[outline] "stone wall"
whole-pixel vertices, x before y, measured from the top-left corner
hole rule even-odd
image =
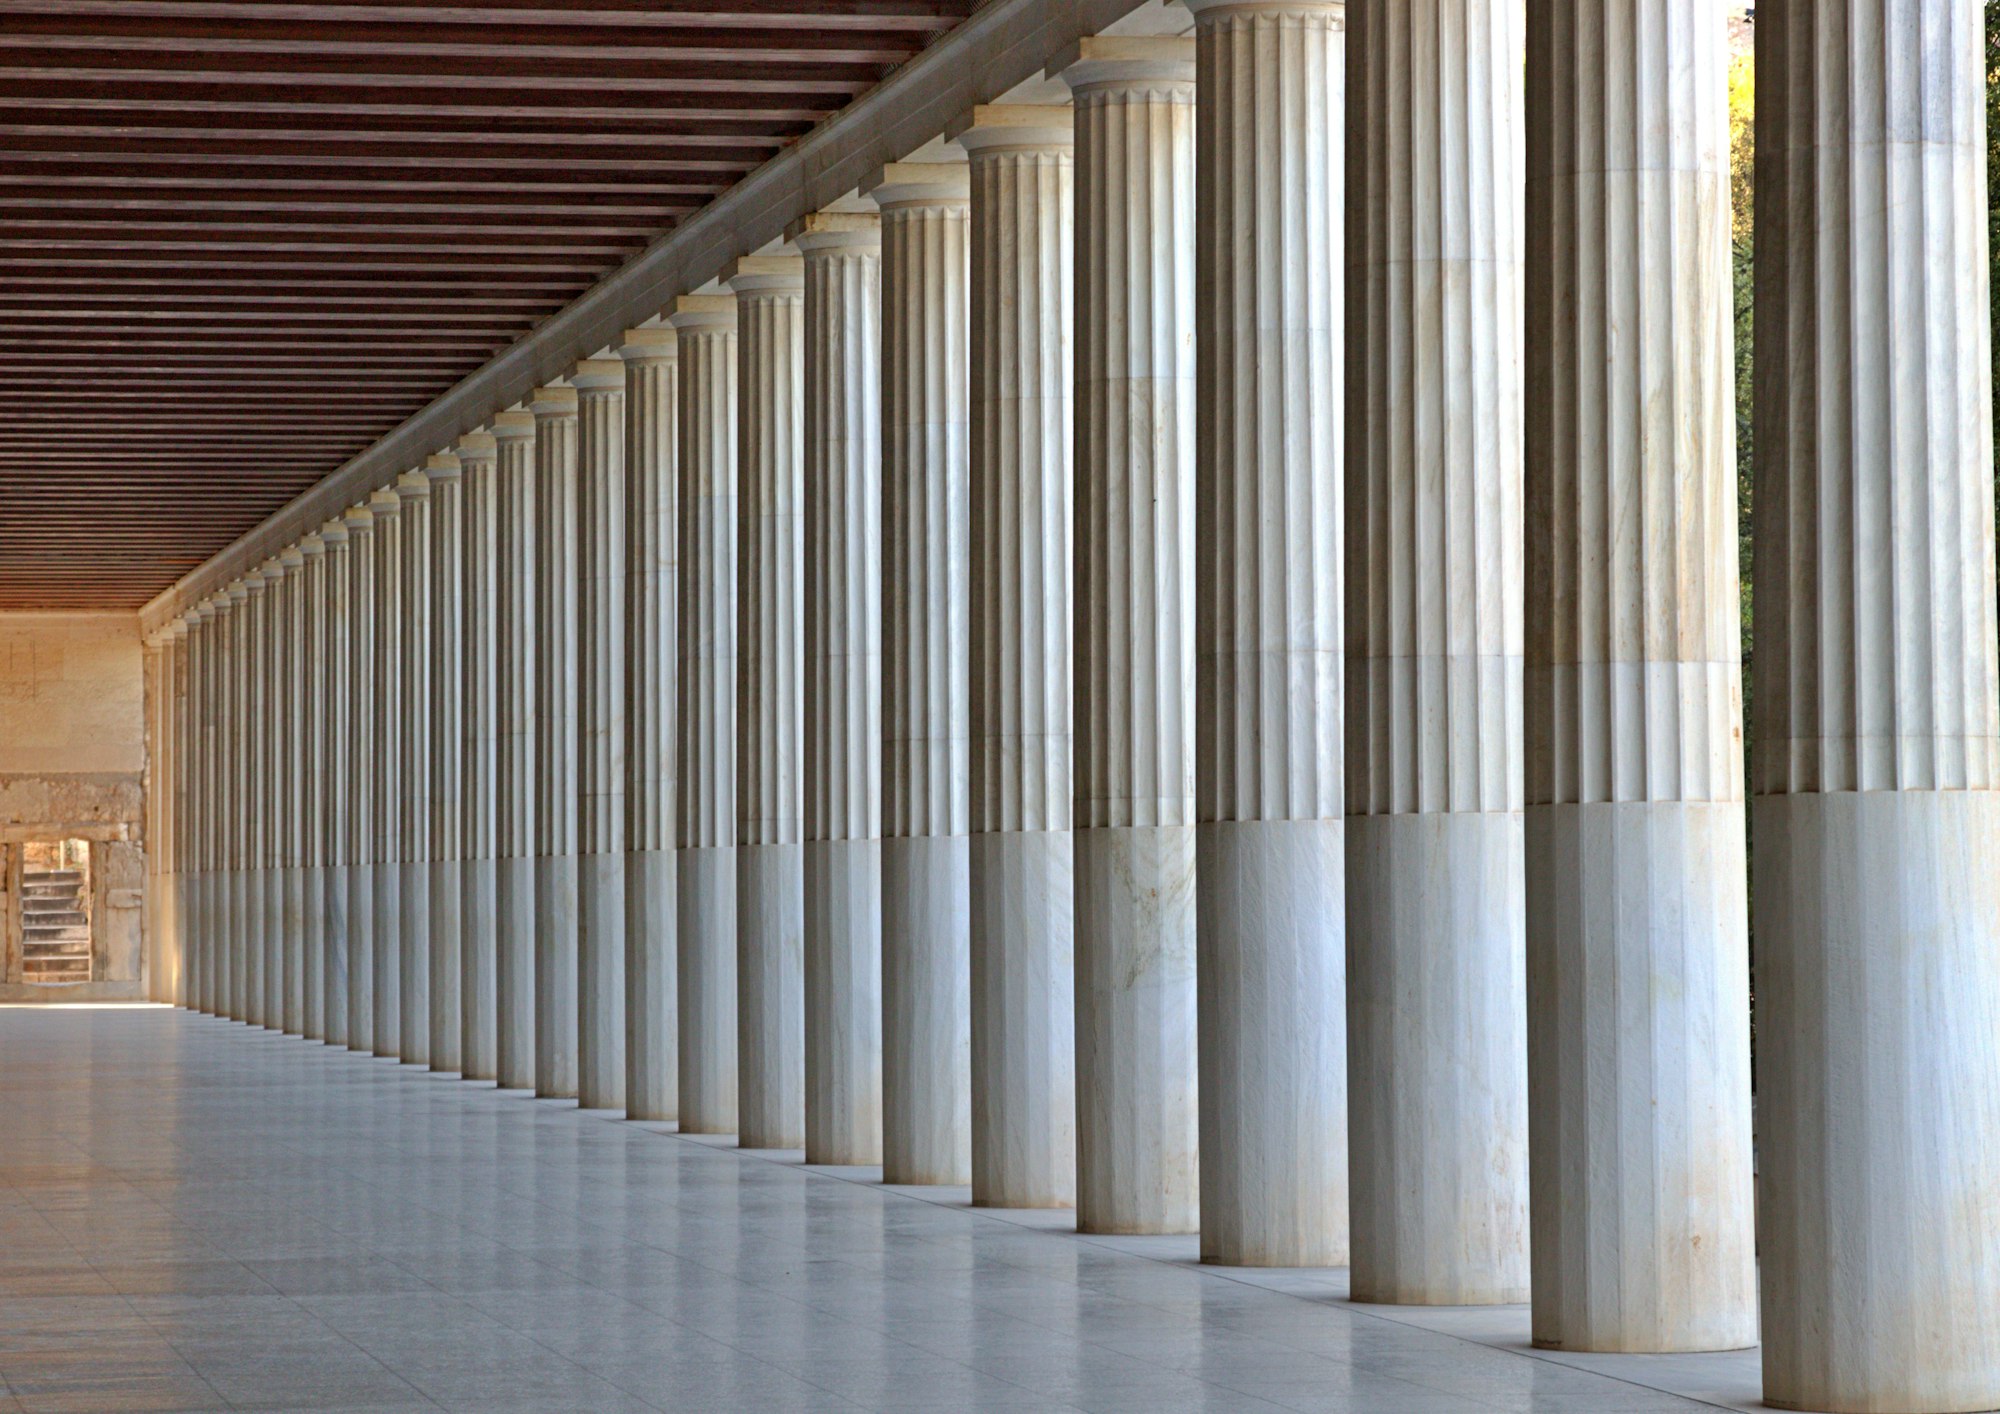
[[[127,999],[141,996],[145,869],[143,840],[146,688],[143,649],[136,615],[0,614],[0,1001]],[[18,984],[18,854],[24,840],[81,838],[93,841],[92,915],[96,981],[86,986],[50,987]]]

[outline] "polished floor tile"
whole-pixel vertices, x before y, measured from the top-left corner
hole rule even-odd
[[[1752,1405],[1757,1357],[1557,1357],[1525,1348],[1525,1310],[1410,1312],[1348,1303],[1344,1273],[1265,1273],[1200,1267],[1192,1239],[1079,1238],[1066,1214],[972,1211],[963,1190],[886,1189],[868,1169],[807,1169],[796,1154],[738,1152],[727,1139],[696,1138],[170,1009],[0,1008],[0,1412],[161,1410],[770,1411],[915,1410],[1490,1414],[1501,1409],[1628,1414]]]

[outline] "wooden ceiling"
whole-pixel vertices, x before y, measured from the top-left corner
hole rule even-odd
[[[972,0],[469,0],[465,3],[325,3],[321,0],[0,0],[0,609],[135,609],[372,442],[964,17]]]

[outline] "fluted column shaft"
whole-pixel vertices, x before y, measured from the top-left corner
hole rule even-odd
[[[1197,853],[1202,1257],[1227,1265],[1334,1266],[1348,1261],[1348,1204],[1341,599],[1344,4],[1299,0],[1279,5],[1197,0],[1197,379],[1201,426],[1197,470]]]
[[[434,1071],[455,1073],[461,1071],[461,955],[463,819],[462,787],[464,674],[462,661],[463,561],[463,489],[460,463],[455,453],[440,453],[427,458],[425,474],[431,486],[430,540],[428,560],[429,648],[426,685],[428,693],[428,782],[422,801],[428,812],[428,847],[425,860],[428,894],[428,1063]]]
[[[209,892],[209,845],[211,802],[205,778],[207,739],[212,720],[205,683],[209,606],[204,602],[187,614],[185,711],[183,717],[182,849],[187,947],[187,1008],[200,1011],[210,1011],[208,959],[211,919]]]
[[[498,624],[501,593],[496,574],[500,553],[496,532],[499,490],[495,440],[489,432],[464,435],[457,446],[462,472],[462,624],[460,892],[460,1073],[466,1080],[494,1080],[498,1074],[497,1031],[498,916],[496,890],[499,774]]]
[[[376,704],[382,686],[376,681],[376,640],[378,629],[376,564],[378,547],[374,513],[366,505],[350,508],[345,518],[349,539],[346,608],[347,631],[346,754],[348,788],[345,815],[345,854],[347,885],[347,1046],[354,1051],[373,1052],[375,1043],[375,913],[374,898],[376,802],[379,791]]]
[[[632,1120],[673,1120],[679,1112],[675,833],[675,742],[678,623],[678,340],[671,328],[646,327],[628,331],[620,352],[625,364],[625,560],[624,761],[626,1114]]]
[[[496,440],[495,575],[497,602],[495,666],[497,783],[495,805],[496,909],[496,1062],[498,1082],[504,1088],[532,1089],[535,1085],[535,868],[538,758],[536,712],[538,636],[535,419],[526,410],[497,414],[491,427]]]
[[[302,548],[296,546],[282,554],[283,578],[273,623],[274,666],[277,672],[279,729],[282,750],[277,769],[272,836],[275,847],[279,895],[276,913],[278,935],[274,955],[280,963],[272,990],[277,1012],[272,1024],[293,1035],[304,1035],[305,977],[308,926],[317,931],[317,908],[309,924],[305,902],[303,865],[304,821],[310,799],[303,776],[308,707],[304,685],[308,644],[305,635],[306,557]]]
[[[880,218],[870,214],[810,216],[792,235],[804,261],[805,331],[803,766],[805,1049],[805,1155],[808,1163],[876,1164],[882,1151],[881,966],[882,701],[881,294]]]
[[[736,822],[739,1143],[750,1148],[792,1148],[804,1145],[803,856],[800,823],[800,714],[803,451],[803,267],[799,256],[742,258],[733,265],[730,286],[737,299],[738,331],[737,781]]]
[[[970,186],[969,503],[974,534],[969,553],[969,840],[972,1195],[976,1205],[1061,1208],[1075,1201],[1074,897],[1071,648],[1073,213],[1072,114],[1066,106],[976,108],[956,141],[968,154]]]
[[[373,961],[373,1051],[378,1057],[401,1058],[403,1048],[402,999],[404,940],[402,899],[404,831],[404,745],[408,729],[404,642],[410,631],[404,595],[404,559],[408,532],[405,501],[398,491],[385,488],[374,492],[369,503],[375,518],[375,601],[374,670],[371,699],[375,715],[372,863]]]
[[[963,163],[890,165],[871,194],[882,210],[882,363],[884,660],[883,665],[883,1170],[888,1183],[957,1184],[970,1181],[969,731],[967,294],[970,187]]]
[[[738,1113],[735,838],[736,832],[737,348],[735,299],[729,295],[680,296],[670,318],[679,340],[679,543],[677,766],[677,888],[679,1123],[683,1133],[735,1133]]]
[[[400,661],[400,702],[398,782],[398,1055],[404,1063],[428,1066],[430,1042],[430,945],[431,589],[432,491],[426,474],[411,471],[396,482],[402,505],[400,517],[398,653]]]
[[[325,546],[324,592],[319,655],[324,675],[316,709],[323,750],[320,830],[323,842],[324,872],[322,882],[322,988],[323,1038],[328,1045],[349,1045],[350,907],[349,868],[353,858],[349,842],[352,790],[349,726],[352,677],[350,635],[351,540],[347,521],[335,518],[318,532]]]
[[[1064,75],[1074,91],[1076,184],[1075,621],[1075,1012],[1078,1094],[1078,1223],[1084,1232],[1190,1232],[1198,1223],[1195,952],[1194,571],[1195,526],[1194,49],[1192,40],[1088,40]]]
[[[535,1004],[536,1092],[545,1098],[576,1095],[577,1051],[578,654],[577,394],[570,386],[553,385],[536,390],[530,409],[535,419],[536,759],[535,850]]]
[[[1413,0],[1348,10],[1348,289],[1346,550],[1346,755],[1352,1285],[1357,1300],[1423,1305],[1527,1300],[1525,984],[1522,833],[1521,230],[1521,0]]]
[[[2000,964],[2000,810],[1996,654],[1983,8],[1972,0],[1799,0],[1758,13],[1755,598],[1753,813],[1758,1073],[1759,1243],[1765,1400],[1782,1407],[1834,1410],[1972,1410],[2000,1406]]]
[[[227,745],[221,767],[229,814],[229,952],[225,1016],[246,1023],[261,1006],[261,990],[252,990],[251,956],[260,948],[261,897],[253,891],[252,864],[256,828],[255,789],[260,776],[261,734],[254,729],[256,624],[252,601],[261,602],[261,585],[244,580],[231,588],[227,652],[224,662],[229,684]]]
[[[262,791],[261,850],[263,889],[263,1023],[270,1030],[282,1030],[285,994],[288,932],[285,914],[288,772],[291,724],[287,698],[289,645],[286,640],[290,599],[295,579],[289,559],[296,558],[294,552],[269,563],[265,615],[262,627],[260,679],[265,694],[263,723],[265,774]]]
[[[301,938],[295,987],[298,998],[300,1035],[312,1040],[325,1040],[326,910],[325,906],[327,781],[323,707],[327,677],[323,644],[326,607],[326,540],[316,531],[300,540],[303,562],[298,575],[298,601],[294,618],[292,651],[295,656],[296,721],[299,738],[294,760],[298,771],[296,858],[298,873],[297,913]]]
[[[192,1006],[193,910],[190,787],[192,760],[192,730],[190,716],[191,682],[189,653],[191,620],[185,615],[172,626],[166,652],[166,680],[172,759],[167,782],[169,832],[168,885],[172,892],[172,920],[167,957],[171,975],[160,999],[184,1008]]]
[[[1580,0],[1535,10],[1528,29],[1526,637],[1526,874],[1534,1335],[1537,1343],[1566,1349],[1659,1351],[1733,1348],[1756,1342],[1746,897],[1732,341],[1727,26],[1722,0]]]
[[[584,361],[571,377],[578,396],[577,670],[578,768],[578,1097],[584,1107],[623,1109],[626,1095],[624,780],[625,639],[624,568],[625,455],[624,366],[617,358]]]
[[[276,720],[269,680],[272,567],[260,566],[246,577],[247,598],[241,610],[242,626],[238,647],[242,710],[238,720],[238,740],[242,751],[239,868],[242,885],[242,911],[239,916],[238,1003],[236,1018],[257,1027],[266,1025],[266,977],[273,939],[267,908],[268,880],[268,836],[272,813],[269,790],[273,774],[273,726]]]

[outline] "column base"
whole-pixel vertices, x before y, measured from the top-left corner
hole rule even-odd
[[[460,860],[460,912],[459,943],[461,1024],[460,1073],[467,1080],[495,1080],[498,1076],[497,1009],[498,933],[497,870],[494,858]]]
[[[791,1149],[804,1145],[803,845],[793,844],[739,845],[735,852],[737,887],[738,1071],[738,1144],[748,1148]]]
[[[885,1183],[918,1185],[958,1185],[970,1182],[969,853],[966,835],[886,838],[882,841],[883,939],[883,1166]]]
[[[373,1055],[400,1060],[401,1026],[401,900],[402,866],[395,862],[377,862],[371,868],[373,928],[372,943],[373,981]]]
[[[495,859],[496,939],[496,1063],[498,1084],[505,1089],[535,1089],[536,1061],[535,1032],[535,859],[527,856],[511,856]]]
[[[681,849],[677,854],[677,910],[679,1058],[679,1126],[682,1133],[735,1134],[738,1120],[736,929],[736,882],[733,846]]]
[[[578,856],[578,1095],[581,1108],[623,1110],[626,1103],[626,1028],[624,931],[625,919],[625,856],[601,852]]]
[[[873,1165],[882,1160],[881,944],[882,932],[881,840],[810,841],[803,846],[803,891],[805,1011],[806,1163],[828,1165]]]
[[[331,863],[322,869],[321,974],[323,1040],[329,1045],[346,1047],[347,1043],[349,1010],[349,925],[350,891],[347,865]]]
[[[461,1007],[462,974],[460,957],[463,895],[461,863],[455,860],[439,860],[429,863],[429,1061],[431,1070],[443,1073],[460,1073],[462,1036]]]
[[[574,854],[538,856],[534,861],[534,976],[535,1092],[541,1098],[574,1098],[577,1093],[577,906],[578,860]]]
[[[354,863],[346,867],[348,890],[347,937],[348,978],[347,987],[348,1012],[347,1043],[349,1049],[366,1053],[374,1050],[375,988],[374,942],[375,903],[373,878],[375,867],[372,863]]]
[[[678,1036],[678,964],[676,928],[678,870],[672,850],[646,850],[626,854],[624,940],[626,976],[626,1116],[631,1120],[674,1121],[679,1114]]]
[[[399,878],[398,1023],[400,1044],[397,1054],[403,1063],[428,1067],[430,1060],[430,974],[431,866],[428,861],[402,862],[398,867]]]

